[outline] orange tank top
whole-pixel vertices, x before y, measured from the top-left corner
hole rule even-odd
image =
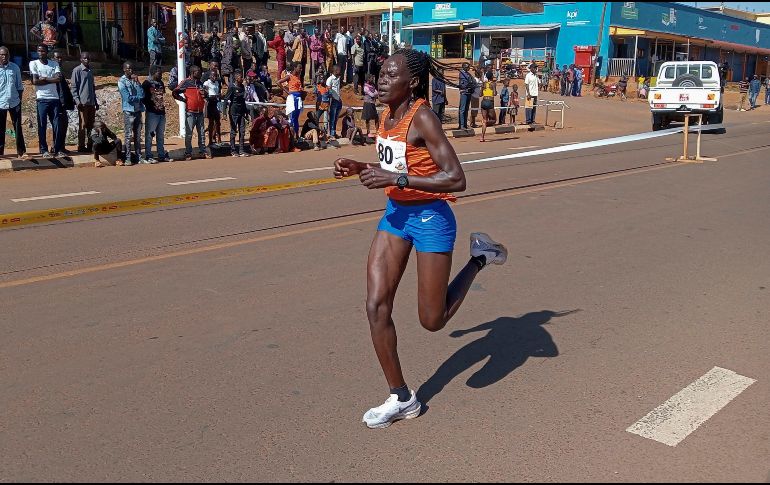
[[[413,118],[419,108],[425,103],[425,99],[417,99],[402,120],[398,122],[389,130],[385,130],[385,121],[389,116],[390,112],[387,106],[382,115],[382,121],[376,144],[377,155],[381,168],[392,172],[406,174],[410,176],[429,176],[441,171],[440,167],[433,161],[426,147],[416,147],[408,143],[407,136]],[[456,197],[448,193],[432,193],[410,188],[386,187],[385,192],[388,197],[397,201],[433,200],[440,199],[455,202]]]
[[[288,81],[288,88],[289,92],[301,92],[302,90],[302,82],[299,77],[292,74],[290,77]]]

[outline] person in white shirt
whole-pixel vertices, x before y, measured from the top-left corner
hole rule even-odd
[[[537,102],[539,91],[539,80],[537,74],[537,67],[534,63],[530,65],[530,72],[525,77],[524,83],[526,98],[525,108],[526,116],[526,124],[532,124],[535,122]]]
[[[205,111],[208,124],[206,131],[209,135],[209,145],[218,147],[221,143],[221,114],[220,105],[222,97],[221,94],[221,82],[218,69],[212,69],[209,74],[209,78],[203,83],[204,88],[206,91],[206,106]]]
[[[339,65],[335,65],[332,70],[332,75],[326,80],[326,85],[329,89],[331,97],[329,111],[329,132],[331,139],[336,139],[336,130],[337,120],[340,114],[342,107],[340,88],[340,74],[341,70]]]
[[[48,46],[40,45],[37,49],[39,59],[31,61],[29,65],[33,84],[36,90],[38,135],[41,154],[43,158],[52,158],[46,139],[47,121],[51,123],[52,127],[54,144],[54,152],[57,157],[64,157],[63,137],[58,136],[59,128],[58,120],[62,109],[57,87],[62,78],[59,64],[54,61],[48,59]]]
[[[348,49],[348,37],[344,34],[345,28],[341,27],[339,33],[338,31],[334,39],[336,50],[337,64],[340,68],[340,78],[342,79],[347,70],[347,63],[349,54]]]

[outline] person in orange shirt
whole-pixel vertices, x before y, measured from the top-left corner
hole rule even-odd
[[[458,310],[477,274],[488,264],[503,264],[507,258],[507,249],[483,233],[472,233],[470,237],[470,259],[450,284],[449,280],[456,233],[456,222],[448,202],[457,200],[451,193],[464,191],[466,187],[465,175],[455,152],[442,129],[441,122],[429,106],[429,76],[441,77],[439,68],[446,68],[425,53],[410,49],[400,49],[383,63],[378,85],[381,102],[386,105],[376,146],[379,164],[368,164],[345,158],[335,160],[334,176],[340,178],[357,175],[364,186],[370,189],[384,189],[389,201],[369,253],[367,273],[367,312],[373,344],[390,389],[390,395],[385,403],[366,412],[362,420],[368,428],[385,428],[395,421],[419,416],[421,407],[416,395],[405,383],[396,348],[397,339],[392,314],[395,295],[413,246],[417,253],[419,323],[429,331],[440,331]]]
[[[299,118],[303,108],[302,101],[306,94],[303,87],[302,76],[302,63],[293,61],[289,67],[290,71],[289,75],[282,78],[278,81],[287,96],[286,114],[290,116],[292,128],[294,128],[295,136],[299,136]]]

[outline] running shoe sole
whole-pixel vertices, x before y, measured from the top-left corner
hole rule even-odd
[[[507,260],[508,251],[506,246],[493,240],[488,234],[480,232],[476,232],[471,234],[470,238],[471,242],[475,239],[482,240],[490,246],[495,247],[499,247],[501,251],[502,257],[502,261],[498,262],[497,257],[492,261],[486,264],[496,264],[500,265],[504,264]]]

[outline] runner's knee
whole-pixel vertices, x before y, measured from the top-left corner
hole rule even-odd
[[[366,308],[368,318],[371,325],[380,324],[388,324],[392,310],[392,303],[383,295],[371,295],[367,297]]]
[[[428,331],[435,332],[443,329],[446,324],[446,318],[444,309],[438,310],[433,310],[420,308],[418,312],[421,325]]]

